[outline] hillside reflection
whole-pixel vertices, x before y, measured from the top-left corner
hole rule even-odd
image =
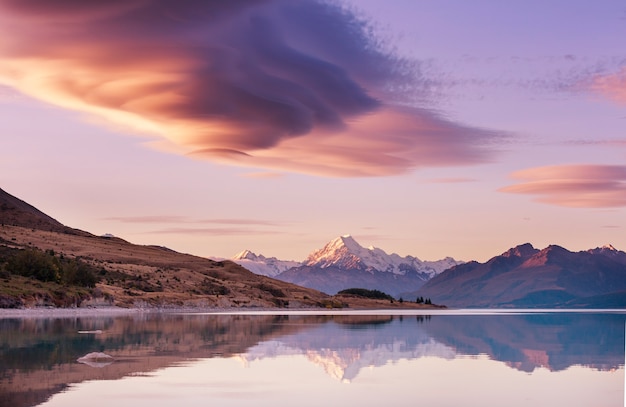
[[[624,314],[451,315],[399,316],[325,315],[191,315],[144,314],[131,316],[104,318],[41,319],[0,319],[0,399],[3,405],[20,407],[40,404],[69,385],[87,380],[112,380],[130,375],[147,374],[161,368],[197,359],[220,357],[237,357],[246,362],[285,355],[304,355],[310,362],[320,366],[334,379],[351,382],[366,367],[383,366],[404,359],[409,360],[425,357],[450,358],[483,355],[518,370],[530,372],[539,367],[555,372],[575,365],[601,370],[617,369],[624,364]],[[78,363],[77,359],[92,352],[102,352],[115,358],[113,363]]]

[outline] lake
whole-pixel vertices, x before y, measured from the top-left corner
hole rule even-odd
[[[168,406],[423,406],[624,406],[625,311],[548,312],[544,311],[441,311],[421,312],[411,311],[358,311],[317,314],[311,312],[190,314],[143,313],[117,316],[78,318],[0,318],[0,407],[45,406],[115,407]]]

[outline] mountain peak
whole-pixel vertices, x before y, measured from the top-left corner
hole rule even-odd
[[[247,249],[240,252],[233,257],[232,260],[245,260],[243,259],[250,260],[258,260],[258,259],[263,257],[264,256],[259,256]]]
[[[540,251],[536,249],[529,243],[525,243],[512,248],[505,252],[500,256],[505,257],[521,257],[519,258],[529,257],[539,252]]]
[[[622,252],[614,247],[614,246],[610,244],[607,244],[600,247],[595,247],[597,248],[587,250],[588,252],[593,253],[601,253],[605,254],[618,253]]]
[[[336,238],[331,241],[327,246],[336,247],[336,248],[345,247],[349,250],[354,251],[358,251],[363,248],[350,234],[346,234]]]
[[[363,269],[361,257],[367,250],[360,246],[352,236],[348,234],[335,238],[328,243],[321,249],[314,252],[305,260],[304,264],[309,265],[314,265],[323,268],[334,266],[345,268],[352,268]]]
[[[243,250],[231,258],[232,261],[256,274],[272,277],[275,277],[281,273],[291,268],[302,265],[299,262],[287,260],[279,260],[274,257],[266,257],[261,254],[258,255],[249,250]]]
[[[429,276],[435,275],[452,266],[461,263],[451,259],[446,259],[438,261],[422,261],[413,256],[402,257],[394,253],[388,254],[381,249],[371,246],[367,248],[363,247],[350,235],[343,235],[332,240],[321,249],[314,252],[304,261],[303,265],[321,268],[335,267],[346,270],[354,269],[359,270],[385,272],[402,275],[410,272],[423,273]]]
[[[609,244],[593,249],[587,250],[588,253],[595,254],[599,254],[605,256],[626,265],[626,253],[623,251],[617,249],[613,246]]]

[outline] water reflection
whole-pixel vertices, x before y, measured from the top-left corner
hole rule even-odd
[[[42,403],[76,383],[158,375],[168,367],[179,369],[176,377],[189,377],[189,383],[198,378],[191,371],[206,363],[222,364],[226,361],[236,361],[240,369],[251,371],[249,366],[267,366],[268,371],[260,372],[267,389],[272,387],[266,381],[279,374],[275,369],[291,371],[298,361],[300,372],[313,367],[337,384],[344,384],[335,396],[344,398],[348,383],[368,382],[373,371],[384,372],[384,377],[390,378],[400,370],[398,366],[418,361],[432,372],[442,369],[449,386],[460,388],[453,380],[464,382],[483,368],[486,378],[504,365],[509,371],[545,375],[551,372],[605,372],[610,374],[611,390],[603,394],[619,404],[623,403],[625,314],[550,314],[523,315],[369,315],[172,315],[150,314],[103,318],[43,319],[0,319],[0,406],[34,406]],[[112,363],[103,356],[88,363],[79,363],[78,359],[102,354],[113,358]],[[245,390],[239,383],[236,391],[243,394],[257,385],[250,382]],[[435,380],[420,370],[419,380]],[[467,363],[470,370],[466,372],[458,370]],[[276,386],[295,386],[288,383],[275,383]],[[119,380],[106,384],[112,386],[124,382]],[[315,393],[325,390],[310,388]],[[75,392],[82,388],[73,386]]]

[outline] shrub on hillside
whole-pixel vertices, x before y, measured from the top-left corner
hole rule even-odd
[[[79,259],[66,259],[61,256],[57,257],[53,251],[44,251],[30,248],[28,249],[20,250],[8,256],[4,268],[5,272],[33,278],[43,282],[53,282],[90,288],[94,287],[98,280],[95,268],[89,264]]]

